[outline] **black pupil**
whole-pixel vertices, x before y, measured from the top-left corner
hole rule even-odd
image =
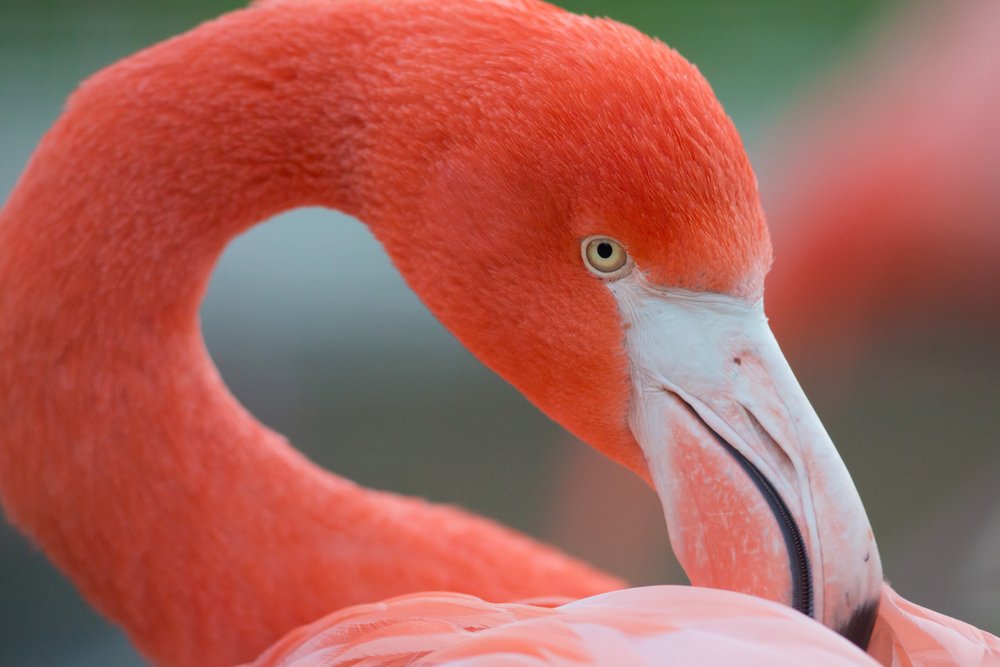
[[[597,253],[601,258],[606,259],[610,258],[613,252],[613,248],[611,244],[607,242],[600,242],[597,247]]]

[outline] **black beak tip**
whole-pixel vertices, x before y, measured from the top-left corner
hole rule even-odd
[[[868,602],[856,609],[848,621],[839,628],[837,632],[858,646],[863,650],[867,650],[871,637],[877,616],[879,605],[879,599]]]

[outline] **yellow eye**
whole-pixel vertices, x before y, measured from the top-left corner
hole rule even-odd
[[[584,262],[591,271],[603,277],[616,277],[624,274],[630,266],[628,254],[622,245],[613,239],[602,236],[593,236],[584,240],[582,247]]]

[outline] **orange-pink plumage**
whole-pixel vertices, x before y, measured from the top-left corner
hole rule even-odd
[[[625,664],[637,667],[672,664],[803,665],[876,666],[874,661],[849,642],[786,607],[726,591],[675,586],[662,586],[617,591],[550,608],[517,603],[493,604],[463,595],[442,593],[407,596],[338,612],[288,635],[253,663],[253,667],[301,667],[350,665],[360,667],[413,664],[482,667],[489,665],[544,665]]]
[[[857,491],[768,330],[760,299],[771,253],[754,177],[735,129],[696,70],[668,47],[615,22],[575,16],[534,0],[399,0],[271,0],[223,17],[125,60],[85,82],[40,145],[0,215],[0,493],[5,511],[152,660],[165,665],[214,665],[248,661],[296,626],[341,608],[311,630],[297,630],[262,661],[302,648],[304,664],[325,664],[324,641],[357,661],[385,664],[417,659],[437,634],[441,660],[469,664],[549,657],[617,665],[629,651],[652,662],[691,661],[727,645],[764,660],[773,650],[758,634],[829,661],[869,661],[843,637],[866,646],[883,592],[877,547]],[[313,465],[255,420],[228,393],[203,347],[196,312],[213,264],[230,238],[276,212],[305,204],[341,209],[365,221],[424,303],[469,349],[561,424],[653,483],[664,502],[672,542],[694,584],[728,588],[774,601],[697,588],[623,591],[558,607],[484,603],[544,596],[579,598],[616,588],[621,582],[492,523],[457,510],[361,488]],[[457,613],[463,630],[508,620],[450,644]],[[687,646],[710,626],[718,629],[719,641]],[[373,602],[426,589],[454,591]],[[575,627],[576,640],[552,640]]]

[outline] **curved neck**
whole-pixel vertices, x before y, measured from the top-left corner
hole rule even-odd
[[[315,467],[252,418],[228,393],[205,352],[196,313],[212,267],[229,239],[258,221],[294,206],[323,204],[368,220],[378,234],[401,235],[387,212],[404,208],[419,196],[420,178],[412,178],[433,155],[434,129],[424,115],[406,112],[423,98],[394,78],[400,67],[419,68],[391,56],[414,29],[391,3],[313,2],[267,4],[232,14],[117,64],[86,82],[40,146],[0,216],[0,496],[7,514],[72,578],[91,602],[123,626],[144,653],[158,662],[177,665],[228,664],[247,660],[291,628],[341,606],[422,589],[461,590],[495,600],[551,594],[584,595],[613,587],[617,582],[489,523],[447,508],[364,490]],[[449,31],[444,8],[426,20],[438,30]]]

